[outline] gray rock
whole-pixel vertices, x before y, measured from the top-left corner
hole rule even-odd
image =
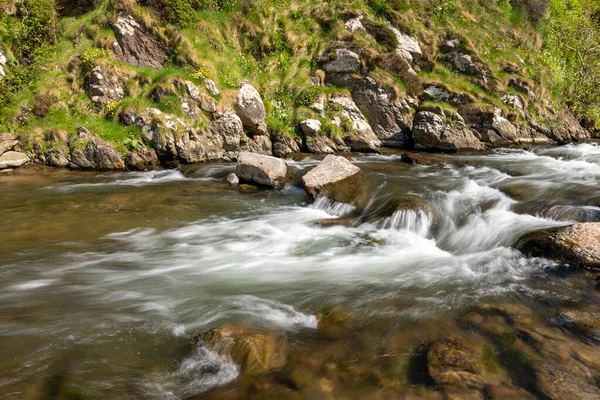
[[[18,143],[18,141],[15,136],[13,136],[7,133],[3,133],[5,134],[0,134],[0,155],[1,155],[6,152],[13,149]]]
[[[156,152],[152,149],[141,144],[134,150],[128,151],[126,155],[125,160],[127,167],[129,170],[145,171],[155,170],[161,167]]]
[[[119,101],[125,98],[126,94],[125,85],[124,81],[114,72],[108,69],[104,69],[100,66],[96,66],[92,70],[88,79],[86,88],[89,96],[94,104],[99,107],[105,106],[114,101]]]
[[[487,75],[485,71],[479,66],[475,63],[470,55],[460,52],[453,51],[445,55],[445,59],[457,70],[462,73],[468,75],[473,76],[486,82],[488,81]]]
[[[200,89],[192,82],[190,81],[184,81],[183,83],[189,96],[196,101],[200,103],[202,100]]]
[[[303,185],[305,189],[313,198],[322,195],[333,201],[348,203],[352,203],[355,199],[360,188],[363,175],[362,171],[345,158],[340,156],[328,155],[320,164],[302,177]]]
[[[188,129],[179,134],[175,143],[180,161],[187,163],[197,163],[220,159],[231,160],[234,158],[234,154],[224,152],[223,147],[223,139],[219,135],[215,135],[211,130],[202,130]]]
[[[251,134],[256,135],[268,135],[266,120],[266,113],[263,101],[259,93],[250,83],[243,81],[238,91],[236,102],[236,111],[242,122],[244,127],[246,127]]]
[[[449,39],[451,40],[446,40],[442,41],[440,45],[440,49],[445,53],[457,50],[461,47],[461,42],[457,39]]]
[[[531,88],[528,82],[525,81],[517,78],[511,78],[509,81],[508,86],[518,91],[527,95],[531,100],[535,100],[536,98],[535,94]]]
[[[390,25],[389,27],[394,33],[398,41],[398,45],[396,51],[397,54],[405,59],[410,62],[414,62],[419,61],[422,57],[422,51],[420,47],[418,42],[413,38],[401,32],[396,28]]]
[[[363,25],[361,21],[363,18],[363,16],[358,16],[358,17],[347,20],[344,25],[346,29],[347,29],[351,32],[355,32],[361,30],[365,30]]]
[[[69,165],[70,153],[68,145],[69,137],[67,132],[57,129],[47,132],[45,140],[46,139],[47,150],[44,155],[46,164],[55,167],[65,167]]]
[[[274,135],[273,136],[273,154],[277,157],[281,158],[286,157],[291,154],[300,152],[300,147],[294,138],[288,135],[279,133]]]
[[[542,257],[551,258],[558,262],[585,268],[600,269],[600,223],[596,222],[589,222],[587,223],[578,223],[567,227],[550,229],[532,232],[525,235],[519,240],[516,247],[530,255]]]
[[[7,59],[2,49],[0,49],[0,79],[1,81],[2,77],[6,75],[4,68],[7,62]]]
[[[348,87],[352,95],[352,99],[362,115],[363,122],[359,122],[361,118],[357,117],[358,130],[366,133],[365,138],[370,141],[369,130],[373,131],[383,146],[392,147],[401,147],[407,145],[410,141],[410,126],[402,114],[402,105],[393,88],[379,85],[375,80],[369,77],[359,77],[348,75],[327,75],[327,83]],[[345,110],[350,114],[356,114],[350,111]],[[376,150],[374,146],[371,146],[372,150]]]
[[[159,160],[165,162],[177,160],[179,157],[176,145],[176,137],[180,136],[191,129],[188,125],[179,118],[173,115],[162,113],[159,109],[149,108],[135,118],[136,124],[142,129],[142,137],[145,143],[156,151]]]
[[[113,26],[117,41],[112,45],[118,59],[136,66],[147,67],[158,69],[164,65],[167,54],[166,46],[147,29],[140,24],[130,15],[120,11],[116,22]]]
[[[319,134],[321,130],[321,122],[318,120],[313,119],[309,119],[300,122],[300,126],[304,134],[309,136],[313,136]]]
[[[519,139],[518,131],[512,123],[494,112],[482,110],[465,108],[459,110],[460,114],[464,119],[468,125],[479,133],[479,139],[483,142],[487,142],[494,146],[504,146],[517,143]]]
[[[215,82],[209,79],[205,79],[204,84],[207,91],[213,96],[217,96],[221,93],[220,92]]]
[[[239,152],[237,159],[236,175],[242,180],[253,182],[262,185],[278,188],[283,187],[287,174],[287,166],[285,162],[279,158],[246,152]]]
[[[222,146],[225,151],[230,152],[238,152],[246,142],[247,138],[245,134],[244,134],[242,121],[233,111],[229,110],[224,113],[217,114],[214,120],[211,122],[210,129],[213,135],[220,137],[223,143]]]
[[[320,117],[324,117],[325,115],[325,96],[319,96],[319,97],[315,103],[309,106],[309,108],[316,112],[317,112]]]
[[[211,114],[216,112],[217,110],[217,105],[216,101],[207,95],[203,94],[201,98],[201,109],[205,111],[211,113]]]
[[[515,108],[521,112],[525,112],[525,102],[521,96],[515,94],[509,93],[504,93],[501,97],[501,101],[505,104]]]
[[[446,102],[455,105],[463,105],[473,103],[474,99],[468,94],[464,93],[456,93],[452,92],[441,85],[435,84],[426,87],[420,95],[419,97],[421,101]]]
[[[71,164],[76,168],[94,170],[125,170],[125,163],[120,153],[107,142],[92,134],[84,128],[80,128],[78,136],[70,143],[71,151]]]
[[[231,186],[238,186],[240,181],[238,177],[235,173],[231,173],[227,176],[226,180],[230,183]]]
[[[420,149],[432,149],[446,151],[473,150],[482,150],[484,146],[467,126],[461,123],[453,124],[448,123],[444,117],[428,111],[421,111],[416,114],[414,118],[413,129],[413,137],[415,148]]]
[[[306,137],[305,140],[307,150],[311,153],[320,154],[333,154],[339,151],[337,144],[333,140],[326,136],[322,135],[316,135],[314,136]]]
[[[12,151],[8,151],[0,156],[0,169],[16,168],[21,166],[29,161],[29,157],[25,154],[20,152]]]
[[[370,126],[366,119],[352,99],[344,97],[336,97],[331,99],[331,102],[342,107],[342,115],[347,118],[352,122],[352,131],[344,134],[344,142],[350,147],[352,151],[367,152],[378,152],[381,145],[381,142]]]
[[[345,49],[335,49],[335,59],[325,64],[323,68],[326,72],[333,73],[355,73],[359,72],[361,68],[361,64],[359,55],[349,50]]]

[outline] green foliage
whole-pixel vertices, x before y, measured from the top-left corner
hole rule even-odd
[[[551,62],[555,80],[553,84],[562,88],[566,96],[568,103],[575,114],[581,116],[600,113],[600,49],[600,25],[594,21],[594,15],[600,11],[600,5],[591,0],[572,0],[564,2],[556,0],[552,0],[550,4],[551,17],[547,20],[545,27],[546,39],[544,53],[547,61]]]
[[[296,105],[301,106],[308,107],[314,104],[318,101],[320,95],[320,91],[318,87],[310,86],[303,90],[302,90],[296,99]]]

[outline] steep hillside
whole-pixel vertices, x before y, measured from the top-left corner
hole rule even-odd
[[[599,103],[600,7],[594,0],[547,1],[541,0],[418,1],[206,0],[19,0],[0,0],[0,66],[0,124],[6,149],[22,150],[37,162],[88,169],[144,169],[217,159],[232,159],[240,149],[282,156],[295,152],[377,151],[384,146],[444,151],[475,150],[527,143],[561,143],[589,138],[594,132]]]

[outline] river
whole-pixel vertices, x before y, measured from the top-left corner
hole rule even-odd
[[[31,167],[0,178],[0,218],[3,230],[0,245],[0,398],[36,398],[34,393],[68,390],[86,398],[119,398],[174,399],[202,396],[217,386],[235,385],[241,370],[233,361],[206,349],[190,350],[190,340],[197,333],[229,323],[240,323],[285,336],[290,344],[311,353],[330,345],[316,335],[318,311],[324,307],[338,307],[350,312],[359,327],[340,362],[388,354],[377,346],[394,330],[402,332],[403,342],[395,354],[408,365],[412,348],[455,327],[455,317],[474,305],[486,303],[518,304],[531,310],[542,324],[560,305],[585,302],[598,305],[598,296],[586,272],[562,269],[550,260],[526,257],[513,247],[521,235],[532,230],[565,225],[572,221],[600,221],[600,145],[576,144],[553,148],[499,150],[485,155],[439,155],[448,165],[411,165],[400,161],[399,152],[380,155],[354,155],[352,160],[366,172],[372,185],[371,204],[391,196],[406,194],[419,195],[431,203],[433,212],[406,212],[352,226],[318,227],[313,221],[336,217],[348,209],[321,199],[314,204],[300,187],[291,186],[279,191],[230,187],[223,177],[235,170],[234,164],[218,163],[185,166],[177,170],[117,173],[82,172]],[[286,161],[298,172],[318,164],[318,156]]]

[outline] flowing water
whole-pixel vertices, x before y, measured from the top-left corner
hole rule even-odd
[[[521,235],[532,230],[565,225],[572,221],[600,221],[600,145],[580,144],[548,149],[524,150],[500,150],[488,155],[445,155],[448,165],[409,165],[401,162],[398,154],[354,156],[353,161],[367,172],[372,186],[370,208],[393,196],[408,194],[421,196],[431,204],[431,210],[399,211],[384,218],[364,218],[359,225],[319,227],[315,220],[338,218],[353,208],[319,199],[314,204],[300,188],[292,186],[280,191],[230,188],[223,178],[236,167],[217,163],[184,167],[179,170],[137,173],[89,173],[37,168],[20,170],[16,175],[0,176],[0,218],[3,230],[0,245],[0,398],[34,398],[35,394],[66,385],[83,398],[112,398],[177,399],[197,395],[221,385],[234,383],[241,370],[229,359],[202,347],[190,352],[190,339],[197,333],[229,323],[240,323],[286,336],[291,343],[309,350],[319,348],[316,313],[323,307],[341,307],[352,312],[363,328],[364,342],[377,341],[379,330],[399,329],[415,341],[440,334],[453,316],[472,305],[490,301],[524,304],[543,316],[548,307],[589,296],[590,287],[581,272],[564,273],[550,260],[528,258],[512,247]],[[298,173],[319,163],[317,157],[287,161]]]

